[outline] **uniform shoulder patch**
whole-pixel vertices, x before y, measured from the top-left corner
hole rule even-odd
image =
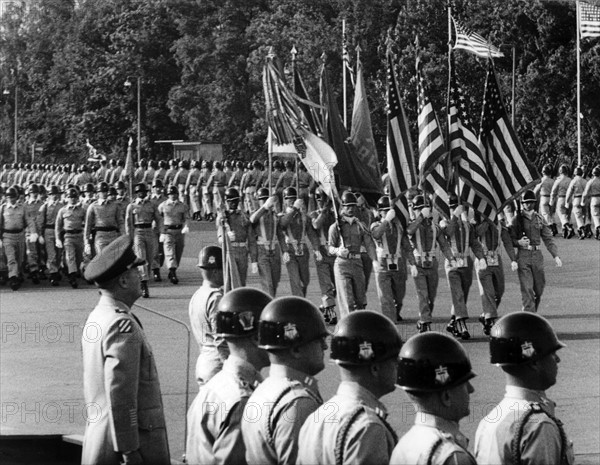
[[[119,334],[120,333],[131,333],[133,328],[132,323],[130,319],[122,319],[118,321]]]

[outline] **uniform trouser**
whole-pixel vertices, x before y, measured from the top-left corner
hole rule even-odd
[[[214,210],[215,209],[217,211],[221,210],[225,208],[224,202],[224,198],[225,188],[223,187],[219,187],[213,189],[212,197]]]
[[[168,269],[178,268],[182,256],[184,245],[184,236],[180,230],[167,230],[165,239],[163,245],[166,265]]]
[[[302,255],[297,255],[293,247],[288,247],[289,260],[286,266],[290,282],[291,293],[295,296],[305,297],[310,280],[309,265],[309,254],[306,244],[302,244]]]
[[[94,249],[96,255],[103,249],[113,241],[119,237],[119,233],[116,231],[96,231],[94,241]]]
[[[342,318],[358,308],[366,308],[366,303],[365,280],[363,265],[361,258],[355,259],[351,259],[336,257],[334,265],[334,272],[336,289],[337,303]]]
[[[270,250],[264,246],[258,244],[258,268],[262,289],[274,298],[276,296],[277,290],[281,277],[281,251],[279,245],[276,243],[272,250]]]
[[[438,262],[436,257],[432,257],[431,266],[430,268],[424,268],[418,264],[417,267],[418,274],[414,279],[419,305],[419,321],[426,323],[432,323],[432,313],[439,283],[438,266]]]
[[[590,201],[590,210],[591,218],[593,222],[595,228],[600,227],[600,197],[592,197]]]
[[[503,296],[505,289],[505,281],[503,267],[501,257],[498,256],[498,265],[490,266],[483,270],[478,269],[478,264],[475,265],[477,273],[477,280],[482,303],[483,314],[486,319],[498,317],[497,309]]]
[[[204,346],[200,348],[200,352],[196,364],[195,373],[197,382],[201,386],[206,383],[215,375],[220,372],[223,366],[223,362],[217,349],[213,347],[205,348]]]
[[[248,246],[236,247],[229,247],[229,254],[235,263],[239,274],[241,286],[245,286],[247,277],[248,265]]]
[[[546,222],[550,225],[554,224],[554,216],[550,204],[550,196],[540,196],[540,204],[539,209],[540,213]]]
[[[29,268],[29,272],[38,271],[39,267],[39,256],[38,241],[32,242],[31,243],[29,234],[26,234],[25,241],[26,249],[25,247],[26,252],[26,256],[27,264]]]
[[[407,277],[406,262],[401,259],[397,270],[387,270],[387,261],[381,269],[375,271],[377,291],[381,307],[381,310],[384,315],[393,321],[396,321],[396,305],[400,308],[406,293],[406,283]]]
[[[565,208],[565,203],[566,201],[564,196],[562,196],[557,199],[556,211],[560,220],[562,227],[566,224],[570,223],[570,213],[566,207]]]
[[[46,254],[46,264],[48,273],[56,273],[59,271],[62,255],[62,249],[57,248],[55,244],[55,230],[49,228],[44,230],[44,235]]]
[[[81,265],[84,258],[84,246],[83,233],[73,234],[69,233],[65,233],[64,242],[63,240],[65,259],[69,274],[74,273],[78,273],[81,269]]]
[[[164,262],[164,247],[163,243],[159,242],[159,238],[160,234],[158,230],[154,229],[153,228],[153,232],[155,244],[154,254],[152,258],[152,269],[159,269]]]
[[[190,207],[192,215],[193,214],[198,213],[201,209],[201,207],[198,195],[197,186],[193,185],[191,185],[189,189]]]
[[[155,249],[156,249],[154,232],[149,228],[144,229],[136,228],[134,232],[133,243],[133,248],[137,257],[145,260],[146,264],[138,267],[142,281],[148,281],[149,277],[149,267],[151,264],[152,259],[155,255]]]
[[[467,303],[469,291],[473,280],[473,261],[471,257],[466,257],[466,267],[451,268],[447,260],[445,264],[445,269],[451,294],[452,302],[451,315],[454,315],[458,319],[468,318]]]
[[[522,298],[522,309],[525,311],[536,312],[540,302],[545,286],[545,275],[543,262],[543,256],[540,250],[533,251],[520,249],[517,256],[518,270],[518,274]]]
[[[368,290],[368,288],[371,275],[373,270],[373,266],[372,261],[367,252],[361,252],[361,258],[363,265],[364,274],[365,280],[365,294]]]
[[[4,273],[8,270],[6,257],[5,250],[4,245],[0,246],[0,273]]]
[[[244,206],[247,212],[254,212],[258,207],[258,203],[255,195],[256,191],[256,186],[252,186],[245,189],[244,198]]]
[[[9,233],[5,232],[3,235],[3,242],[6,256],[9,278],[14,277],[19,277],[21,273],[21,265],[23,262],[23,257],[25,249],[25,233]]]
[[[330,307],[336,305],[336,294],[334,268],[335,256],[331,256],[325,252],[321,246],[322,261],[316,261],[316,266],[317,276],[321,292],[322,307]]]
[[[585,209],[581,206],[582,197],[575,197],[573,200],[573,211],[576,222],[578,228],[584,227],[586,223],[586,218]]]
[[[213,204],[212,193],[208,192],[205,186],[202,189],[202,199],[203,213],[206,215],[211,214],[213,211]]]

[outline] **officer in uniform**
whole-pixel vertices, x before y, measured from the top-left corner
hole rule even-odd
[[[85,228],[84,227],[85,249],[86,255],[91,256],[92,252],[96,254],[120,235],[125,233],[124,220],[124,215],[121,211],[119,204],[112,200],[108,199],[109,187],[107,183],[103,182],[98,185],[97,191],[98,199],[91,204],[87,210]]]
[[[286,265],[290,281],[291,293],[296,296],[305,297],[310,280],[309,259],[308,247],[306,243],[306,239],[310,240],[314,251],[319,248],[315,240],[314,229],[309,225],[309,220],[306,214],[304,202],[297,198],[297,193],[296,189],[292,187],[288,187],[283,191],[284,199],[284,209],[280,217],[279,223],[283,234],[284,240],[281,245],[283,252],[283,261]]]
[[[33,284],[39,284],[39,273],[40,251],[40,246],[38,242],[40,236],[37,225],[37,217],[40,209],[43,203],[39,197],[39,188],[36,184],[32,184],[27,189],[27,198],[23,205],[27,219],[27,225],[25,229],[26,260],[30,278]]]
[[[279,226],[279,220],[276,212],[277,200],[275,196],[270,197],[268,188],[263,187],[258,190],[258,197],[259,207],[250,217],[254,237],[256,237],[256,246],[250,252],[251,268],[256,267],[260,277],[262,289],[274,298],[276,295],[281,276],[281,253],[280,242],[283,242],[282,232]]]
[[[83,206],[79,201],[79,191],[75,188],[70,188],[67,193],[67,205],[63,206],[57,213],[55,223],[55,244],[58,249],[64,249],[64,254],[65,262],[68,272],[68,278],[70,285],[74,288],[78,287],[77,279],[79,275],[83,261],[84,243],[84,237],[83,233],[85,221],[86,212]]]
[[[400,222],[396,217],[395,211],[391,205],[389,196],[382,196],[378,201],[377,205],[380,219],[371,224],[371,233],[376,245],[377,260],[372,263],[375,271],[377,290],[382,311],[390,320],[399,322],[403,319],[400,314],[406,290],[407,270],[407,261],[414,267],[415,260],[412,254],[412,248]]]
[[[474,376],[469,358],[465,350],[455,339],[437,332],[427,332],[415,335],[408,340],[401,349],[398,370],[398,385],[405,390],[416,410],[414,426],[401,438],[392,454],[390,465],[422,464],[443,465],[451,464],[462,465],[476,465],[475,459],[468,451],[468,440],[459,429],[459,421],[470,414],[469,397],[474,391],[470,381]]]
[[[336,395],[326,402],[308,417],[300,431],[297,464],[388,464],[393,450],[397,442],[397,436],[386,420],[388,411],[379,398],[394,391],[398,372],[398,356],[402,342],[397,330],[389,319],[379,313],[365,310],[351,313],[342,318],[331,341],[331,358],[338,365],[341,379]]]
[[[537,312],[545,284],[544,260],[541,250],[541,242],[543,241],[546,247],[556,262],[556,266],[561,267],[562,262],[558,255],[558,249],[553,239],[551,231],[540,215],[533,210],[536,200],[535,194],[530,190],[526,190],[523,195],[521,203],[522,207],[520,212],[514,217],[509,230],[514,247],[519,249],[517,253],[518,273],[522,298],[523,311]]]
[[[105,464],[134,463],[170,464],[169,450],[161,392],[154,357],[140,322],[130,309],[141,294],[140,277],[136,267],[144,264],[133,252],[131,239],[127,236],[121,236],[103,249],[88,265],[85,272],[85,278],[96,283],[100,290],[100,300],[88,317],[82,337],[84,396],[86,406],[96,406],[97,415],[89,415],[83,442],[82,464],[100,463]]]
[[[338,305],[342,317],[352,311],[366,308],[366,284],[363,263],[361,256],[361,247],[364,246],[373,261],[377,257],[374,244],[367,226],[356,217],[357,201],[354,193],[347,191],[342,194],[342,207],[340,220],[331,226],[329,230],[329,253],[336,256],[334,268]]]
[[[586,213],[582,203],[582,195],[586,185],[586,181],[583,177],[583,170],[581,167],[577,167],[574,172],[574,176],[569,185],[566,193],[565,202],[566,209],[572,209],[574,214],[577,226],[577,230],[580,240],[585,239],[587,233],[586,218]]]
[[[563,237],[569,239],[574,236],[575,232],[572,224],[570,221],[571,212],[566,205],[566,193],[571,181],[569,174],[569,168],[564,164],[559,167],[559,175],[556,179],[552,188],[550,201],[550,205],[554,207],[558,215],[562,225]]]
[[[416,218],[407,226],[407,234],[411,243],[416,265],[411,267],[411,274],[414,279],[419,303],[419,320],[416,327],[420,332],[426,332],[431,330],[432,315],[439,282],[437,254],[438,245],[447,260],[452,260],[452,254],[444,235],[432,218],[431,209],[424,196],[420,194],[414,197],[412,208]]]
[[[166,264],[169,270],[168,277],[172,284],[178,284],[179,280],[176,274],[183,252],[184,244],[185,246],[184,236],[189,232],[189,228],[187,224],[188,218],[188,208],[178,199],[179,193],[176,186],[170,186],[167,191],[168,199],[159,206],[159,213],[162,217],[162,228],[159,240],[163,245]]]
[[[153,272],[154,281],[158,282],[162,281],[160,270],[164,262],[164,250],[163,243],[158,241],[161,233],[161,229],[155,221],[153,224],[153,235],[154,233],[156,247],[154,256],[152,257],[151,264]],[[152,186],[152,193],[149,200],[158,208],[167,198],[164,193],[164,188],[161,180],[157,179]]]
[[[558,234],[557,226],[554,221],[554,211],[550,204],[550,199],[552,190],[554,183],[554,179],[551,175],[552,171],[552,165],[547,164],[542,167],[542,181],[534,187],[534,192],[540,199],[539,212],[550,227],[554,236]]]
[[[249,398],[243,413],[242,432],[246,450],[246,460],[249,465],[282,464],[295,464],[298,452],[298,438],[301,426],[309,415],[323,403],[314,376],[324,369],[324,353],[327,348],[326,338],[329,336],[322,316],[317,307],[304,298],[292,296],[274,299],[262,311],[259,324],[259,347],[268,350],[271,365],[269,375],[256,389]]]
[[[592,178],[587,183],[582,196],[582,204],[585,208],[589,206],[591,218],[595,229],[595,239],[600,241],[600,165],[595,167],[592,172]]]
[[[314,248],[317,276],[321,292],[321,306],[319,307],[324,316],[325,322],[335,326],[338,320],[335,308],[336,300],[335,277],[334,273],[335,255],[329,253],[329,232],[331,225],[335,223],[335,218],[329,198],[319,186],[315,191],[314,196],[317,209],[308,214],[318,242],[318,248]]]
[[[126,215],[126,234],[132,238],[136,255],[145,261],[144,265],[140,267],[140,271],[142,291],[142,295],[145,299],[149,297],[148,281],[149,279],[149,263],[155,255],[157,246],[156,239],[153,230],[153,221],[160,230],[162,218],[158,211],[158,207],[147,198],[147,189],[145,183],[138,183],[135,187],[135,193],[137,198],[127,206]]]
[[[52,185],[50,189],[50,194],[46,202],[40,207],[37,219],[37,227],[40,235],[39,242],[46,248],[46,264],[49,274],[49,278],[51,285],[58,286],[61,278],[59,271],[62,258],[62,248],[56,247],[56,238],[55,234],[56,220],[58,212],[63,206],[60,200],[61,192],[58,186]]]
[[[249,397],[263,379],[260,370],[269,365],[269,359],[266,351],[258,347],[258,324],[262,310],[272,300],[269,295],[257,289],[249,288],[237,288],[227,293],[219,303],[216,314],[216,334],[227,342],[230,354],[223,364],[223,369],[201,388],[188,413],[187,462],[193,464],[244,464],[246,450],[241,432],[242,415]]]
[[[501,367],[505,374],[506,384],[505,398],[490,412],[493,419],[486,417],[482,419],[476,432],[474,452],[479,464],[556,464],[569,465],[574,463],[574,457],[572,443],[567,437],[561,422],[555,416],[555,403],[547,397],[545,391],[556,384],[559,359],[557,351],[565,346],[557,337],[555,332],[545,318],[531,313],[515,312],[502,317],[492,329],[490,341],[491,363]]]
[[[467,303],[469,291],[473,280],[473,260],[470,253],[473,252],[477,261],[476,270],[485,270],[488,264],[484,258],[481,244],[478,239],[473,227],[467,219],[468,213],[455,194],[450,194],[449,199],[449,205],[451,213],[449,220],[442,220],[440,224],[442,232],[445,236],[452,255],[451,260],[445,259],[445,269],[452,299],[451,318],[445,329],[456,337],[466,340],[470,338],[470,334],[467,328],[466,321],[468,317]]]
[[[251,223],[246,213],[239,209],[240,194],[236,189],[228,188],[225,192],[225,210],[219,212],[216,223],[219,243],[223,243],[225,233],[227,236],[229,249],[227,252],[235,262],[240,278],[241,286],[245,286],[247,277],[249,253],[255,246],[255,241],[251,231]],[[253,272],[258,272],[257,266],[253,266]],[[257,252],[253,251],[254,257]]]
[[[218,304],[223,296],[223,270],[222,249],[217,246],[207,246],[200,251],[198,266],[201,271],[202,283],[191,298],[188,309],[192,330],[199,347],[199,354],[196,365],[196,378],[199,386],[205,383],[220,371],[229,354],[227,345],[223,339],[216,336],[216,316]]]

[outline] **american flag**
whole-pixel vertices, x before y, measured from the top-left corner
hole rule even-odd
[[[595,6],[584,2],[579,2],[579,18],[581,38],[588,37],[596,37],[600,36],[600,7]]]
[[[396,204],[400,212],[404,217],[403,222],[408,218],[408,203],[404,194],[409,188],[417,185],[417,179],[415,167],[415,158],[407,120],[399,95],[393,63],[393,54],[388,53],[387,79],[388,83],[387,150],[387,165],[389,180],[389,195],[391,199],[396,200]]]
[[[450,213],[447,189],[448,181],[445,166],[447,159],[447,152],[439,123],[432,104],[427,95],[424,81],[418,59],[417,62],[418,119],[419,145],[419,161],[420,185],[423,190],[433,195],[434,205],[444,217],[449,217]]]
[[[529,160],[512,126],[504,105],[497,81],[492,61],[489,60],[488,70],[485,87],[481,128],[479,137],[488,170],[488,175],[498,199],[498,208],[502,207],[515,198],[522,192],[537,183],[540,177],[536,168]]]
[[[490,56],[494,58],[503,57],[503,53],[497,48],[486,41],[482,36],[463,26],[456,20],[452,18],[455,28],[456,42],[453,48],[456,49],[463,49],[472,53],[480,57],[486,58]]]
[[[495,195],[488,176],[480,145],[469,116],[467,103],[460,84],[456,79],[455,70],[452,66],[450,84],[448,117],[449,121],[449,142],[451,158],[455,164],[459,178],[458,183],[460,198],[469,204],[476,210],[493,221],[497,215]]]

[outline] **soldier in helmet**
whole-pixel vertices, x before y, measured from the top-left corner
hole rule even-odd
[[[212,193],[213,202],[215,210],[218,211],[222,209],[225,199],[225,195],[227,180],[225,172],[224,174],[222,163],[218,161],[214,163],[214,169],[209,178],[206,184],[208,191]]]
[[[142,159],[139,161],[139,165],[138,167],[135,171],[134,173],[132,182],[136,184],[143,183],[145,183],[146,174],[147,166],[148,168],[148,163],[146,159]]]
[[[540,199],[539,212],[550,227],[554,237],[558,234],[557,226],[554,221],[554,212],[550,204],[550,198],[555,179],[552,176],[552,166],[549,164],[545,164],[542,169],[542,181],[534,187],[534,192]]]
[[[86,211],[79,199],[79,191],[75,188],[70,188],[67,192],[67,205],[64,206],[57,212],[55,224],[55,244],[58,249],[64,249],[64,258],[68,273],[68,278],[70,285],[74,288],[79,287],[77,282],[84,259],[83,255],[84,251],[84,237],[83,232],[85,223]]]
[[[173,185],[173,180],[177,171],[178,164],[177,160],[173,159],[171,159],[168,163],[168,168],[165,173],[163,181],[164,185],[168,188]]]
[[[240,192],[242,192],[244,197],[243,201],[244,211],[250,214],[256,210],[256,197],[255,195],[260,181],[262,177],[262,165],[258,160],[254,160],[252,164],[252,169],[245,173],[242,178],[240,185]]]
[[[198,264],[202,277],[202,283],[191,298],[188,309],[192,330],[199,347],[199,354],[196,365],[196,379],[199,385],[206,383],[216,374],[220,371],[229,354],[226,342],[216,335],[216,319],[218,305],[223,296],[223,270],[222,249],[217,246],[206,246],[200,251]]]
[[[145,299],[149,297],[148,281],[149,279],[149,269],[151,265],[151,261],[155,255],[156,244],[153,230],[152,229],[154,223],[159,230],[161,227],[162,218],[158,211],[158,207],[147,198],[147,189],[145,183],[138,183],[135,187],[135,191],[136,199],[127,206],[125,228],[128,235],[132,238],[134,250],[137,256],[143,259],[146,263],[139,267],[141,279],[142,295]]]
[[[238,161],[234,164],[234,168],[228,182],[228,187],[234,188],[239,191],[243,174],[244,174],[243,162]]]
[[[574,458],[572,442],[567,438],[561,422],[555,416],[555,403],[547,398],[545,391],[556,384],[559,359],[557,351],[566,346],[561,342],[547,320],[536,314],[517,312],[502,317],[492,329],[490,341],[491,363],[501,367],[505,375],[506,383],[505,398],[492,410],[493,420],[487,417],[482,419],[476,433],[474,450],[478,463],[493,464],[499,463],[532,464],[559,464],[568,465],[574,463]]]
[[[402,343],[401,339],[393,323],[380,313],[369,311],[352,312],[342,318],[331,341],[331,358],[338,365],[341,379],[336,395],[326,402],[308,417],[301,429],[298,444],[299,448],[297,464],[330,464],[357,463],[388,464],[393,450],[397,442],[397,436],[386,420],[388,411],[379,398],[394,391],[398,373],[398,356]]]
[[[468,450],[468,440],[459,429],[459,421],[470,414],[469,397],[474,391],[470,381],[474,376],[469,358],[465,350],[455,339],[437,332],[428,332],[412,336],[400,350],[397,383],[405,391],[416,409],[415,424],[400,440],[394,450],[390,461],[390,465],[399,465],[423,463],[435,465],[452,464],[476,465],[475,459]]]
[[[563,237],[569,239],[574,236],[575,232],[572,224],[570,221],[571,212],[566,205],[566,192],[571,181],[569,168],[564,164],[559,167],[559,175],[556,179],[552,188],[550,201],[550,205],[555,208],[562,225]]]
[[[541,216],[535,210],[536,196],[530,189],[523,193],[521,204],[521,209],[514,218],[509,229],[513,245],[518,250],[517,255],[518,273],[524,311],[537,312],[545,285],[544,259],[541,250],[542,240],[554,259],[557,267],[562,267],[562,262],[558,255],[558,249],[553,239],[550,229]]]
[[[595,232],[594,236],[596,240],[600,240],[600,165],[592,169],[592,178],[587,183],[584,191],[582,195],[582,205],[585,207],[589,207],[590,211],[590,215],[592,220]]]
[[[283,197],[283,193],[284,189],[292,186],[292,182],[294,177],[294,167],[295,165],[293,161],[287,160],[284,165],[285,167],[285,171],[283,171],[277,180],[275,184],[275,189],[280,201]]]
[[[90,257],[94,254],[98,253],[120,235],[125,234],[124,219],[124,215],[121,211],[119,204],[108,198],[109,194],[109,185],[103,182],[98,185],[97,193],[98,199],[91,204],[87,209],[85,226],[84,230],[85,250],[85,254]]]
[[[155,253],[151,261],[151,265],[153,272],[154,281],[157,282],[163,281],[160,274],[160,269],[164,263],[164,250],[163,243],[158,241],[161,233],[161,229],[157,223],[153,221],[153,231],[155,239]],[[150,196],[150,201],[158,208],[167,198],[164,192],[163,184],[161,180],[157,179],[152,186],[152,193]]]
[[[365,248],[372,261],[376,260],[376,253],[374,244],[367,226],[356,217],[357,205],[357,200],[354,193],[347,191],[342,194],[342,206],[340,220],[331,226],[329,230],[329,252],[336,256],[334,271],[338,305],[341,315],[344,316],[353,311],[366,308],[366,284],[365,275],[361,253],[361,247]]]
[[[185,184],[184,193],[189,197],[189,201],[191,214],[192,219],[196,221],[200,219],[201,210],[201,206],[200,201],[198,194],[197,185],[200,175],[200,161],[197,160],[192,163],[192,168],[189,172]]]
[[[218,305],[216,313],[216,334],[225,340],[229,348],[230,355],[224,363],[222,370],[201,388],[188,413],[188,423],[190,427],[187,438],[186,457],[189,463],[223,463],[240,464],[245,463],[246,450],[242,435],[241,427],[244,409],[251,394],[263,379],[260,370],[269,365],[269,359],[266,351],[258,347],[258,324],[262,310],[272,300],[270,296],[257,289],[249,288],[237,288],[227,293]]]
[[[167,191],[168,199],[161,204],[158,208],[159,213],[162,217],[162,228],[159,240],[163,245],[166,264],[169,270],[168,277],[172,284],[178,284],[179,280],[176,273],[178,267],[182,256],[185,243],[184,236],[190,231],[187,223],[189,215],[186,205],[179,200],[179,192],[176,186],[170,186]]]
[[[214,221],[213,200],[212,192],[208,188],[207,184],[211,175],[212,167],[209,161],[205,160],[202,163],[201,172],[197,184],[198,193],[202,196],[202,207],[204,220],[209,221]]]
[[[91,183],[87,183],[85,187],[84,193],[84,197],[82,200],[82,205],[86,210],[87,212],[87,208],[96,200],[95,196],[96,194],[96,190],[95,186]],[[99,186],[101,185],[102,181],[98,183],[98,187]]]
[[[179,167],[173,178],[173,185],[177,186],[179,193],[179,197],[181,201],[189,205],[189,201],[187,197],[187,193],[185,188],[187,179],[189,172],[190,165],[188,160],[181,160],[179,163]]]
[[[326,338],[329,336],[322,316],[317,307],[304,298],[293,296],[274,299],[262,311],[259,324],[259,346],[269,352],[270,367],[269,376],[257,387],[248,400],[243,415],[242,432],[246,449],[246,460],[249,465],[296,463],[298,451],[298,438],[300,429],[306,418],[322,404],[322,399],[314,376],[324,369],[324,353],[327,348]]]
[[[270,196],[269,189],[264,186],[258,190],[257,195],[259,207],[250,217],[250,222],[252,226],[253,236],[256,237],[256,247],[252,248],[250,252],[251,267],[256,267],[260,277],[262,289],[274,298],[276,295],[281,276],[281,249],[280,245],[283,241],[282,232],[279,226],[279,219],[276,212],[277,200],[276,196]]]
[[[582,205],[582,195],[586,185],[586,181],[583,176],[583,170],[580,166],[574,169],[574,176],[569,185],[566,193],[565,202],[565,207],[572,210],[574,214],[577,226],[577,230],[580,240],[584,240],[587,234],[586,215],[585,209]]]
[[[406,290],[407,270],[407,260],[411,265],[415,265],[415,261],[410,243],[398,218],[388,196],[382,196],[378,201],[377,207],[380,216],[379,220],[372,223],[371,228],[371,233],[375,243],[377,259],[372,265],[375,271],[377,290],[382,311],[390,320],[398,322],[402,320],[401,311]]]
[[[45,247],[46,255],[46,264],[49,274],[49,279],[52,286],[59,286],[60,276],[59,270],[62,258],[62,249],[56,246],[56,238],[55,234],[56,220],[58,212],[63,206],[60,200],[61,192],[58,186],[52,185],[50,189],[50,194],[46,202],[40,207],[37,218],[37,226],[40,233],[39,242]]]
[[[165,180],[168,164],[166,160],[160,160],[159,164],[158,165],[158,169],[156,169],[152,182],[153,186],[157,181],[160,181],[166,188]]]
[[[109,185],[114,185],[123,178],[122,177],[122,176],[124,172],[125,163],[122,159],[118,159],[116,163],[116,166],[111,173],[110,182],[109,180]]]

